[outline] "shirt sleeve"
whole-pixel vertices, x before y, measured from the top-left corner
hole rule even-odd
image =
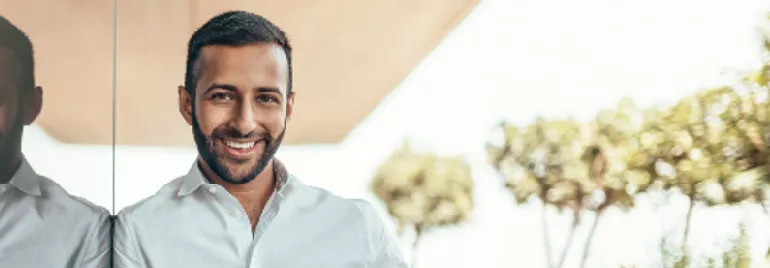
[[[370,247],[373,253],[372,262],[369,268],[407,268],[408,266],[399,248],[398,244],[392,234],[388,231],[383,222],[372,205],[368,202],[363,200],[356,200],[359,207],[362,211],[368,225],[368,237],[371,242]]]
[[[144,266],[141,260],[141,253],[138,249],[135,238],[135,235],[132,231],[130,223],[124,214],[120,213],[115,220],[115,227],[113,246],[113,268],[143,268]]]
[[[101,268],[110,267],[111,265],[112,228],[112,222],[111,217],[108,211],[102,210],[92,223],[87,237],[79,254],[80,257],[75,268]]]

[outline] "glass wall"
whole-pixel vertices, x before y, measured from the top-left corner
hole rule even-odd
[[[22,147],[23,154],[35,172],[47,177],[64,188],[70,194],[81,197],[110,210],[113,208],[113,159],[112,155],[113,129],[114,42],[115,33],[114,22],[114,6],[112,1],[60,1],[38,0],[23,1],[1,0],[0,5],[0,14],[28,36],[34,49],[34,82],[41,90],[42,108],[37,118],[28,118],[30,124],[24,128]],[[0,135],[3,148],[12,143],[13,135]],[[18,124],[21,116],[10,121]],[[5,108],[12,107],[8,102]],[[12,100],[9,95],[6,101]],[[28,111],[27,116],[34,112]]]
[[[89,0],[65,0],[61,1],[41,0],[0,0],[0,267],[48,267],[52,265],[68,267],[110,267],[112,215],[114,211],[114,159],[113,146],[114,142],[115,26],[115,7],[113,1]]]

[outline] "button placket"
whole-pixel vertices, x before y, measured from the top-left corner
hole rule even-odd
[[[243,211],[243,209],[236,199],[228,193],[224,189],[220,189],[218,185],[208,185],[207,191],[215,197],[220,203],[223,206],[224,214],[233,218],[240,224],[246,226],[250,233],[251,227],[250,222]]]
[[[256,226],[253,239],[255,244],[258,243],[261,238],[273,220],[276,215],[279,208],[280,196],[276,194],[272,195],[266,204],[265,209],[260,217],[259,221]]]
[[[268,227],[274,218],[277,213],[278,205],[281,199],[279,194],[275,191],[272,196],[268,200],[265,206],[265,209],[260,217],[256,227],[254,231],[252,243],[251,248],[251,252],[250,267],[260,267],[257,258],[257,249],[262,237],[265,233]]]
[[[207,190],[214,196],[219,205],[221,215],[227,223],[227,224],[232,226],[230,234],[237,245],[237,254],[244,257],[249,255],[250,251],[251,240],[249,235],[251,234],[251,224],[249,219],[238,200],[222,187],[217,185],[211,185]]]

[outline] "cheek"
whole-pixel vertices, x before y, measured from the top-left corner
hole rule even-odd
[[[11,107],[10,105],[6,105],[0,104],[0,133],[6,135],[10,132],[12,127],[14,126],[17,115],[17,111],[16,107]]]
[[[213,109],[204,105],[197,107],[196,112],[195,120],[196,120],[201,132],[206,136],[210,136],[215,129],[220,126],[226,123],[226,117],[227,113],[222,111],[219,109]]]
[[[272,136],[277,136],[281,132],[283,131],[285,127],[286,117],[284,114],[278,113],[272,113],[274,114],[266,118],[267,119],[265,123],[266,128],[274,135]]]

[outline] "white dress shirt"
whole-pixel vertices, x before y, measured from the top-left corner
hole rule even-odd
[[[0,268],[106,268],[111,266],[111,222],[110,213],[105,209],[82,199],[69,195],[62,187],[48,179],[35,173],[35,172],[25,159],[8,184],[0,184]]]
[[[117,217],[115,227],[114,267],[119,268],[221,268],[346,268],[403,268],[407,266],[392,236],[387,232],[372,206],[367,201],[346,199],[319,188],[306,185],[288,173],[278,160],[273,160],[276,176],[276,188],[267,203],[253,232],[248,217],[237,200],[220,185],[207,183],[197,164],[193,165],[188,174],[172,181],[164,186],[154,195],[122,210]]]

